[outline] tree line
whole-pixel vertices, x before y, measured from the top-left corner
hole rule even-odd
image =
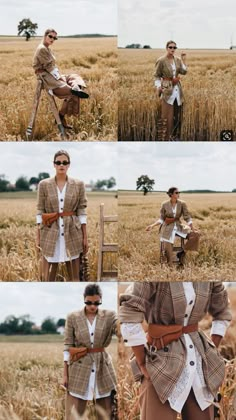
[[[46,317],[38,328],[31,319],[30,315],[24,315],[17,317],[13,315],[10,315],[5,318],[4,322],[0,323],[0,334],[9,335],[20,335],[43,334],[58,334],[57,329],[65,326],[65,319],[61,318],[56,321],[51,317]]]

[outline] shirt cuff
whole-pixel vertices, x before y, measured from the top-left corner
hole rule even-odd
[[[60,74],[58,68],[55,67],[50,73],[56,80],[59,80],[60,78]]]
[[[219,335],[223,337],[224,336],[226,331],[230,324],[230,321],[224,320],[215,320],[212,322],[211,335]]]
[[[42,215],[40,214],[41,215],[37,215],[36,218],[36,222],[37,224],[41,224],[42,222]]]
[[[156,79],[154,83],[155,83],[155,87],[157,88],[161,87],[161,80],[160,79]]]
[[[147,341],[146,339],[146,335],[142,327],[142,323],[136,324],[138,323],[122,323],[121,326],[121,333],[123,337],[125,345],[126,346],[130,347],[131,346],[145,345]]]
[[[163,219],[159,218],[157,221],[158,223],[163,224],[164,220],[163,222]]]
[[[188,223],[188,225],[192,224],[193,223],[191,218],[187,223]]]
[[[87,216],[85,215],[79,215],[79,218],[80,224],[86,224],[87,222]]]
[[[187,66],[182,62],[184,61],[181,61],[182,67],[183,70],[187,70]]]
[[[64,350],[66,351],[63,352],[64,356],[64,362],[68,362],[70,359],[70,355],[69,351]]]

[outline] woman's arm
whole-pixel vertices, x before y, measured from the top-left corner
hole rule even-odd
[[[163,203],[160,211],[160,217],[157,221],[152,224],[148,226],[147,225],[146,231],[148,231],[152,230],[155,226],[162,225],[164,222],[166,213],[165,208]]]
[[[220,282],[213,282],[209,307],[208,311],[212,316],[213,318],[211,334],[211,338],[215,345],[218,347],[232,318],[231,311],[230,311],[228,295],[224,285]]]

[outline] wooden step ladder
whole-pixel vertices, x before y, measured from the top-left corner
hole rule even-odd
[[[180,265],[181,265],[181,263],[177,257],[176,254],[184,250],[184,238],[179,236],[177,237],[179,242],[178,246],[177,244],[173,246],[173,256],[174,256],[173,260],[173,264]],[[161,242],[160,245],[160,263],[162,266],[165,262],[166,264],[166,258],[164,246],[164,242]]]
[[[118,269],[114,270],[105,271],[103,266],[104,264],[104,254],[107,253],[117,253],[118,255],[118,244],[116,243],[106,243],[104,242],[105,238],[104,232],[105,224],[107,223],[111,223],[118,222],[118,217],[117,215],[109,216],[105,216],[104,213],[104,203],[100,204],[100,223],[99,240],[98,263],[97,277],[97,281],[109,280],[113,278],[117,278],[118,276]]]
[[[26,132],[26,140],[32,140],[33,138],[33,133],[36,117],[39,104],[40,100],[41,93],[43,89],[43,81],[42,79],[38,79],[33,104],[32,111],[28,126]],[[59,113],[55,99],[54,95],[49,93],[49,92],[46,88],[45,91],[48,97],[49,105],[56,121],[61,138],[61,140],[65,140],[65,131],[59,115]]]

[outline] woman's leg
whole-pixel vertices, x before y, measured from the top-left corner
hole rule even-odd
[[[84,414],[86,409],[87,401],[72,396],[68,393],[66,394],[65,411],[65,420],[75,420],[78,416],[78,414],[81,418]]]
[[[163,242],[164,246],[164,250],[167,258],[167,264],[170,266],[172,266],[173,260],[173,244],[168,242]]]
[[[195,420],[214,420],[214,410],[213,406],[208,407],[208,408],[203,411],[202,411],[197,402],[194,393],[192,389],[191,389],[190,393],[186,401],[182,410],[182,420],[190,420],[188,419]]]
[[[48,281],[51,282],[55,281],[56,280],[56,276],[58,267],[58,263],[50,263],[49,266],[49,276]]]
[[[177,100],[176,99],[173,105],[174,109],[174,123],[173,136],[177,137],[178,139],[180,136],[181,120],[181,116],[182,106],[179,106],[177,102]]]
[[[103,420],[107,418],[107,420],[111,418],[111,408],[112,410],[111,403],[111,396],[107,396],[109,397],[100,398],[96,400],[96,406],[97,406],[96,410],[97,420]]]
[[[43,255],[42,258],[42,262],[41,266],[42,270],[42,281],[46,282],[49,281],[49,276],[50,264]]]
[[[76,258],[76,259],[69,261],[66,262],[66,265],[69,278],[69,281],[80,281],[79,274],[80,267],[80,263],[79,258]]]
[[[174,106],[169,104],[164,100],[162,100],[162,111],[161,118],[167,120],[167,125],[166,140],[169,140],[171,135],[172,135],[174,118]]]
[[[158,397],[156,392],[150,380],[144,378],[141,385],[140,392],[139,400],[140,406],[140,419],[143,420],[176,420],[177,416],[177,412],[174,411],[170,406],[168,400],[166,403],[162,404]]]

